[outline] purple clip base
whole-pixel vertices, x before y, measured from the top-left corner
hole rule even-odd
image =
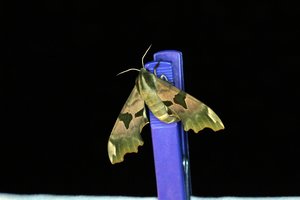
[[[150,124],[152,132],[152,139],[154,156],[158,198],[160,200],[186,200],[190,199],[190,185],[188,159],[188,150],[187,135],[182,128],[181,123],[175,123],[167,124],[158,120],[150,111]],[[159,61],[159,66],[157,69],[157,75],[159,78],[162,74],[167,77],[168,81],[180,89],[184,88],[183,81],[182,56],[181,52],[175,51],[161,51],[154,54],[154,62],[148,62],[145,66],[149,71],[153,73],[153,69]]]

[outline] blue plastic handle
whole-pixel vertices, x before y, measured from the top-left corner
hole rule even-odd
[[[191,186],[188,149],[188,142],[187,133],[185,133],[180,122],[176,123],[167,124],[158,120],[150,111],[150,123],[152,135],[153,150],[154,154],[156,179],[157,184],[158,200],[189,200],[191,193]],[[162,74],[167,77],[168,81],[178,88],[183,90],[184,88],[182,52],[171,50],[166,51],[161,51],[154,54],[154,61],[146,64],[145,66],[149,71],[153,73],[154,67],[159,63],[157,70],[157,75],[159,78]]]

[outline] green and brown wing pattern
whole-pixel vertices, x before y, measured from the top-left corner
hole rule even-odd
[[[169,107],[172,110],[179,116],[183,124],[185,132],[191,129],[196,133],[205,128],[210,128],[215,131],[221,130],[225,128],[220,118],[216,115],[214,111],[206,105],[197,99],[181,90],[180,90],[169,83],[161,79],[157,78],[156,85],[158,95],[162,101],[166,103]]]
[[[148,122],[145,109],[144,102],[137,90],[135,85],[131,93],[121,111],[116,121],[109,138],[108,145],[108,152],[109,158],[112,164],[118,163],[124,161],[124,154],[129,153],[138,152],[138,146],[143,145],[143,141],[140,134],[143,128]]]

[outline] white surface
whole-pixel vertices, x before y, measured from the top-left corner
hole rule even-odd
[[[157,198],[155,197],[135,197],[115,196],[75,196],[53,195],[40,194],[34,195],[23,195],[0,193],[0,200],[157,200]],[[226,197],[210,198],[196,197],[192,196],[190,200],[243,200],[241,199],[250,200],[255,199],[255,200],[259,199],[270,200],[300,200],[300,197],[258,197],[254,198],[248,197],[245,198],[241,197]]]

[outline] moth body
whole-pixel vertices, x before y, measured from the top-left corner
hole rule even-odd
[[[177,114],[171,111],[159,97],[157,94],[157,88],[156,83],[157,77],[154,75],[150,73],[145,69],[143,68],[142,67],[137,78],[137,83],[136,83],[138,91],[148,107],[154,115],[156,117],[160,120],[166,123],[170,123],[179,121],[180,119],[177,115]]]

